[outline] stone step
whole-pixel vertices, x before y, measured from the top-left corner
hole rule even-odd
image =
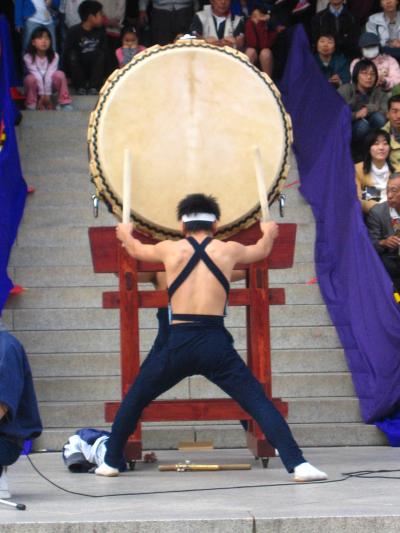
[[[99,329],[93,330],[83,329],[81,330],[56,330],[48,331],[42,330],[16,331],[15,336],[19,338],[28,354],[88,353],[93,352],[119,352],[119,329]],[[271,341],[272,349],[315,349],[341,348],[334,326],[317,327],[308,326],[300,327],[275,327],[271,328]],[[141,347],[142,351],[148,351],[154,340],[156,330],[150,329],[144,329],[141,333]],[[235,345],[238,350],[244,350],[246,346],[246,335],[245,328],[236,328],[232,331],[235,341]]]
[[[354,398],[321,398],[292,399],[289,402],[289,413],[288,420],[289,424],[296,423],[323,423],[328,419],[333,423],[361,422],[358,400]],[[47,428],[59,428],[62,420],[62,426],[75,427],[95,427],[105,425],[104,416],[104,401],[66,402],[57,402],[51,403],[42,401],[39,406],[43,424]],[[204,426],[204,422],[194,422],[189,422],[195,426]],[[180,425],[188,425],[187,421]]]
[[[33,227],[28,224],[24,224],[19,228],[17,246],[39,246],[48,247],[64,245],[65,246],[72,246],[75,242],[76,246],[88,245],[88,228],[84,226],[74,227],[61,225]],[[313,253],[313,249],[308,244],[313,243],[315,239],[315,228],[310,224],[299,224],[298,229],[296,247],[296,260],[299,261],[298,257],[309,257]],[[305,262],[305,258],[300,262]]]
[[[87,154],[82,158],[82,151],[79,149],[79,156],[75,157],[68,157],[61,153],[56,155],[54,154],[47,154],[46,161],[46,165],[44,165],[42,160],[34,158],[30,159],[28,152],[21,160],[22,168],[25,176],[29,179],[29,176],[40,176],[52,178],[54,175],[58,179],[64,176],[66,180],[73,173],[80,175],[87,175],[89,180],[89,168]]]
[[[272,386],[272,393],[274,397],[293,398],[333,397],[354,397],[354,389],[350,373],[346,372],[336,373],[311,373],[281,374],[277,373],[273,375]],[[226,397],[217,386],[212,383],[202,376],[194,376],[190,378],[190,397],[195,399],[208,398],[215,398]]]
[[[215,448],[246,448],[245,433],[239,424],[208,424],[204,426],[177,426],[170,423],[167,427],[143,424],[143,446],[145,450],[176,449],[180,441],[212,441]],[[296,439],[301,447],[367,446],[377,446],[386,445],[387,441],[383,433],[374,426],[361,423],[340,423],[312,424],[291,424],[291,428]],[[33,442],[36,450],[41,449],[60,450],[69,437],[74,434],[77,428],[74,426],[70,428],[56,429],[45,429],[41,437]],[[102,425],[101,427],[106,429],[110,426]]]
[[[120,353],[116,352],[68,353],[46,354],[30,354],[29,359],[34,377],[43,377],[106,376],[120,376]],[[342,349],[300,350],[273,350],[271,354],[273,377],[278,373],[314,373],[347,372],[348,368]],[[140,355],[142,362],[149,352],[143,350]],[[242,350],[238,351],[244,359],[246,353]]]
[[[72,112],[58,113],[48,112],[32,113],[28,111],[22,111],[23,120],[18,129],[23,134],[25,129],[45,128],[46,137],[49,131],[63,127],[71,126],[77,129],[87,127],[89,121],[90,109],[76,109]],[[23,142],[25,142],[25,138],[23,138]],[[37,138],[36,142],[40,141]]]
[[[102,306],[102,295],[103,291],[108,291],[115,290],[117,281],[113,286],[105,287],[71,287],[49,288],[31,288],[18,297],[10,298],[7,303],[7,309],[62,309],[95,308],[100,309]],[[309,285],[293,284],[285,287],[286,305],[301,305],[305,304],[312,305],[322,305],[322,300],[320,294],[318,285]],[[140,289],[151,288],[148,284],[140,285]],[[275,306],[270,309],[274,312]]]
[[[120,378],[116,376],[86,376],[84,377],[63,377],[35,378],[35,386],[39,401],[53,402],[66,401],[116,400],[120,398]],[[354,397],[354,391],[350,373],[322,373],[304,374],[299,373],[295,374],[274,374],[272,387],[273,397],[294,398],[339,397]],[[193,376],[184,380],[166,393],[166,398],[177,398],[182,399],[223,398],[228,397],[222,390],[202,376]]]
[[[39,312],[35,309],[14,309],[13,314],[14,330],[43,330],[96,329],[119,329],[119,310],[89,308],[79,309],[68,308],[70,309],[43,309]],[[287,327],[292,326],[321,326],[330,325],[331,322],[324,305],[286,305],[271,307],[270,312],[271,327],[283,326]],[[226,320],[227,328],[243,327],[245,323],[245,309],[232,307]],[[140,315],[141,330],[158,328],[154,309],[141,309]]]
[[[25,210],[22,225],[27,224],[31,227],[43,227],[47,225],[86,227],[94,225],[98,225],[98,221],[104,218],[110,220],[103,225],[113,225],[117,219],[107,211],[104,205],[100,205],[99,218],[94,218],[91,202],[88,202],[88,196],[84,195],[84,206],[69,206],[67,210],[61,210],[57,207],[48,207],[44,211],[42,206],[38,206],[31,202],[33,196],[29,198],[29,206]],[[68,192],[85,186],[92,187],[86,174],[71,174],[66,180],[64,176],[55,183],[53,179],[47,176],[31,176],[26,178],[30,185],[36,187],[38,193],[56,191]],[[273,218],[279,223],[297,223],[300,219],[303,224],[313,224],[313,217],[309,206],[300,206],[296,208],[288,208],[286,215],[283,219],[276,217],[272,214]]]
[[[93,267],[82,265],[83,266],[73,264],[66,266],[19,266],[10,268],[10,274],[15,282],[25,287],[70,287],[101,286],[113,285],[112,280],[116,277],[112,274],[93,274]],[[281,287],[285,287],[292,283],[299,284],[307,283],[315,277],[314,263],[308,262],[306,263],[297,263],[292,268],[284,270],[272,270],[269,277],[270,283]]]

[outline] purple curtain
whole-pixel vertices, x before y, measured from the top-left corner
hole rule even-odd
[[[0,315],[13,284],[7,274],[7,268],[9,257],[23,212],[26,198],[27,187],[22,175],[14,126],[16,111],[10,96],[10,87],[15,85],[15,74],[9,29],[7,19],[0,14],[0,120],[4,120],[5,126],[6,140],[0,155]]]
[[[298,25],[293,32],[289,56],[281,86],[284,103],[292,118],[294,135],[294,148],[300,175],[300,191],[312,208],[316,223],[315,264],[320,290],[342,343],[359,400],[364,421],[370,423],[386,419],[384,426],[379,426],[388,434],[390,441],[393,432],[400,436],[400,421],[396,416],[400,410],[400,307],[395,303],[392,292],[392,283],[370,241],[362,218],[361,207],[356,195],[354,167],[350,152],[351,120],[349,108],[343,100],[323,77],[310,51],[307,38],[302,27]]]

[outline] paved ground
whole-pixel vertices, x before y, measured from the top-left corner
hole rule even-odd
[[[32,460],[42,473],[64,488],[92,495],[122,494],[116,497],[92,498],[68,494],[52,486],[36,473],[25,457],[9,469],[9,484],[15,500],[27,504],[27,511],[18,511],[0,505],[0,528],[2,532],[47,532],[126,531],[138,533],[201,532],[287,532],[292,531],[357,532],[400,531],[399,490],[400,486],[400,472],[385,475],[395,476],[399,479],[353,479],[336,483],[302,484],[285,485],[291,480],[277,457],[271,460],[268,469],[263,469],[245,449],[183,454],[177,451],[164,451],[156,453],[160,464],[186,460],[212,463],[247,462],[252,464],[252,471],[229,472],[163,473],[158,471],[157,465],[138,463],[135,471],[126,473],[118,478],[106,479],[87,474],[70,474],[63,465],[59,454],[34,454]],[[342,479],[342,472],[400,468],[399,450],[387,447],[358,447],[306,449],[306,457],[317,466],[327,471],[331,480]],[[231,489],[235,486],[247,487]]]

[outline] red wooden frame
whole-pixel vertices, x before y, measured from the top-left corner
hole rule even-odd
[[[97,273],[119,273],[119,292],[103,292],[103,308],[120,308],[121,358],[121,381],[122,397],[124,397],[139,371],[139,308],[166,307],[168,300],[166,291],[139,291],[137,281],[137,272],[156,271],[164,270],[163,265],[146,263],[133,260],[117,242],[114,227],[91,227],[89,233],[94,270]],[[271,397],[272,388],[271,377],[269,305],[285,304],[285,291],[279,288],[270,289],[268,282],[268,268],[289,268],[293,266],[296,224],[280,224],[279,236],[268,259],[251,265],[236,265],[237,269],[247,270],[247,288],[232,289],[229,298],[229,306],[246,306],[247,338],[247,364],[264,388],[267,395]],[[275,451],[265,438],[257,424],[232,399],[201,399],[193,400],[154,401],[142,412],[141,421],[232,420],[248,420],[247,441],[248,447],[256,457],[270,457],[275,455]],[[128,460],[140,459],[142,453],[141,422],[128,441],[125,451]],[[230,239],[246,244],[254,243],[260,236],[259,224],[255,225],[234,235]],[[106,402],[105,407],[105,419],[109,422],[113,421],[120,402]],[[271,399],[284,417],[288,415],[288,405],[279,398]],[[157,242],[153,238],[135,231],[135,237],[146,243]]]

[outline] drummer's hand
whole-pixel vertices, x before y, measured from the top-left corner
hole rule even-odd
[[[260,221],[260,228],[263,234],[270,237],[274,240],[277,238],[279,232],[279,228],[276,222],[274,221],[267,221],[269,222]]]
[[[116,235],[117,239],[121,241],[123,244],[132,236],[133,228],[133,223],[119,223],[116,227]]]

